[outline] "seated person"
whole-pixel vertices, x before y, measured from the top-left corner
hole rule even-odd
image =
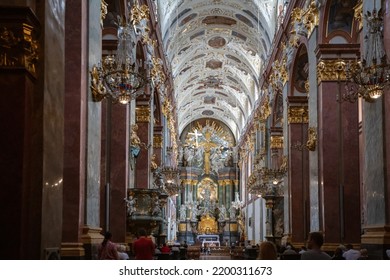
[[[165,242],[162,247],[160,249],[161,253],[165,254],[169,254],[171,251],[171,249],[167,245]]]
[[[129,260],[129,257],[127,253],[126,252],[126,247],[123,245],[118,244],[117,247],[118,256],[120,260]]]

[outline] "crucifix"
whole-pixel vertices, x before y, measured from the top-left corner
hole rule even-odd
[[[197,149],[198,145],[198,137],[202,136],[202,133],[198,133],[198,130],[196,129],[195,128],[194,133],[188,133],[189,135],[193,135],[195,138],[195,146]]]

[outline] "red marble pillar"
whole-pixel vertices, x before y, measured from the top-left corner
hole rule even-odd
[[[63,198],[63,220],[61,253],[61,257],[65,259],[73,259],[84,258],[85,253],[81,241],[82,229],[84,225],[84,209],[86,165],[86,131],[87,79],[87,73],[85,67],[87,60],[86,42],[87,38],[86,33],[86,22],[87,4],[82,1],[71,0],[66,2],[66,9],[72,10],[72,13],[66,13],[65,24],[65,67],[65,82],[64,119],[66,120],[64,124],[64,163]]]
[[[111,137],[109,162],[110,166],[110,190],[109,229],[113,235],[113,240],[116,242],[125,242],[126,236],[126,205],[123,198],[127,197],[126,192],[128,186],[129,158],[129,115],[128,106],[123,105],[118,103],[119,104],[112,104],[111,117],[111,129],[110,134],[106,137]]]
[[[309,223],[310,219],[309,215],[310,211],[309,207],[310,203],[309,188],[309,153],[306,147],[308,126],[307,122],[307,118],[308,117],[303,118],[298,110],[298,115],[293,118],[289,115],[289,141],[290,145],[289,150],[289,183],[290,181],[289,190],[290,212],[291,242],[300,244],[304,243],[310,230]],[[303,107],[305,111],[307,116],[307,107]]]
[[[386,216],[387,226],[384,230],[384,249],[390,249],[390,183],[389,179],[385,180],[385,195],[386,193],[385,202],[385,207],[386,211],[385,216]],[[384,107],[383,105],[384,111],[383,115],[384,117],[384,123],[385,147],[390,147],[390,114],[389,110],[390,106],[390,91],[388,88],[384,94]],[[390,57],[390,1],[388,0],[385,3],[384,29],[384,41],[386,53],[388,58]],[[385,157],[386,159],[385,178],[386,178],[390,178],[390,149],[385,149],[386,153]]]
[[[158,166],[161,166],[162,160],[162,154],[163,140],[162,131],[163,127],[161,126],[156,126],[154,127],[153,142],[153,154],[157,155],[156,156],[156,161],[155,161]]]
[[[150,162],[149,154],[149,150],[142,147],[139,155],[136,161],[136,171],[135,186],[133,187],[146,189],[149,188],[149,183],[150,167],[149,160]],[[150,140],[149,132],[150,120],[150,113],[151,115],[150,108],[146,102],[138,103],[137,101],[136,116],[136,122],[138,126],[138,131],[137,133],[142,143],[149,146]]]
[[[39,31],[39,21],[29,8],[23,7],[0,7],[0,32],[3,39],[0,43],[0,86],[2,99],[0,103],[0,130],[2,134],[0,141],[2,149],[0,159],[0,180],[2,185],[0,199],[1,210],[0,215],[0,221],[3,230],[2,235],[7,240],[0,251],[0,259],[40,259],[40,252],[41,221],[42,209],[42,183],[43,117],[42,112],[43,90],[37,90],[40,84],[38,73],[29,71],[23,61],[28,52],[24,47],[25,42],[23,24],[25,23],[31,26],[35,32]],[[13,41],[12,36],[20,42]],[[9,45],[7,49],[7,38]],[[5,30],[11,33],[6,34]]]
[[[320,223],[320,229],[324,231],[325,235],[325,242],[329,245],[336,245],[342,243],[360,243],[360,196],[359,167],[359,139],[358,116],[358,104],[346,102],[338,103],[337,98],[339,91],[339,86],[337,82],[333,81],[321,81],[318,92],[319,106],[318,112],[319,140],[319,172],[320,194],[323,212],[321,213],[322,227]]]

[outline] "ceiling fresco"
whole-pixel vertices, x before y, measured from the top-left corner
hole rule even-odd
[[[202,118],[211,117],[225,123],[231,130],[237,140],[259,97],[260,91],[258,84],[262,69],[269,54],[275,30],[276,15],[275,8],[277,0],[242,0],[238,1],[224,0],[157,0],[159,20],[166,57],[171,66],[178,111],[178,119],[179,135],[188,124]]]

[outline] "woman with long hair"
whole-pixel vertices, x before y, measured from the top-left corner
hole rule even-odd
[[[111,242],[112,235],[110,232],[106,232],[104,236],[104,239],[101,244],[98,251],[98,259],[101,260],[118,260],[119,258],[117,250],[115,243]]]

